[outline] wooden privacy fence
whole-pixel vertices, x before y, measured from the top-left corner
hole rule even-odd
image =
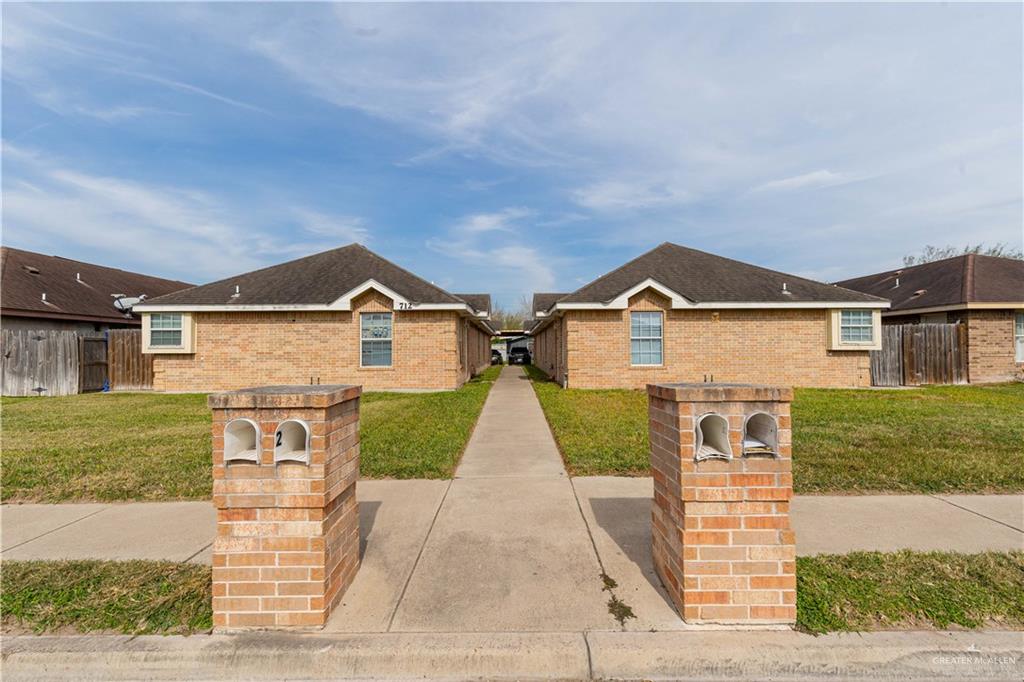
[[[142,354],[142,335],[140,330],[109,330],[108,335],[107,353],[110,390],[140,390],[151,389],[153,385],[153,356]]]
[[[870,352],[872,386],[888,386],[967,383],[968,379],[967,364],[967,344],[966,327],[962,324],[906,324],[902,325],[882,325],[882,350]]]
[[[61,396],[99,390],[151,390],[153,383],[153,367],[152,356],[142,354],[141,329],[110,330],[105,335],[81,334],[73,331],[2,329],[2,345],[2,396]]]
[[[3,329],[0,338],[2,342],[2,394],[12,396],[61,396],[79,393],[79,335],[72,331],[62,331],[13,329]]]
[[[105,337],[80,336],[78,340],[79,346],[79,393],[100,391],[106,388],[107,376],[107,346]]]

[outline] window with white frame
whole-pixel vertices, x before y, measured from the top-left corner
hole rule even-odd
[[[1015,358],[1016,362],[1024,363],[1024,312],[1017,312],[1015,318],[1015,345],[1016,349]]]
[[[631,312],[630,338],[631,344],[631,365],[661,365],[663,360],[663,328],[661,312]]]
[[[178,313],[152,313],[150,317],[150,333],[149,346],[154,347],[173,347],[177,348],[182,346],[183,325],[182,314]]]
[[[361,325],[361,365],[365,367],[386,367],[392,365],[392,313],[362,313],[360,317]]]
[[[873,332],[874,328],[872,310],[843,310],[840,314],[840,342],[845,343],[872,343],[874,339]]]

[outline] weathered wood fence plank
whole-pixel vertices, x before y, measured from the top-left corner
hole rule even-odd
[[[882,351],[871,351],[871,366],[872,386],[887,386],[967,383],[966,327],[961,324],[906,324],[902,325],[883,325],[882,330]]]
[[[142,354],[142,330],[111,330],[108,334],[108,356],[110,390],[146,390],[153,388],[153,356]]]
[[[79,392],[79,336],[73,331],[2,329],[0,335],[2,342],[2,376],[0,380],[3,396],[55,396],[72,395]]]

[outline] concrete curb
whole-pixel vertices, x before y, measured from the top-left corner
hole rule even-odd
[[[155,636],[130,637],[124,636],[17,636],[3,639],[3,676],[6,681],[29,680],[206,680],[467,679],[586,679],[589,675],[586,641],[582,633],[502,633],[306,635],[274,633],[252,633],[235,635]]]
[[[715,680],[768,679],[783,681],[831,679],[864,680],[1020,680],[1024,674],[1024,632],[885,632],[814,637],[791,632],[689,632],[662,632],[367,634],[346,635],[253,633],[239,635],[153,636],[16,636],[3,639],[4,680],[140,680],[204,679],[213,680],[427,679],[556,680],[580,679]]]

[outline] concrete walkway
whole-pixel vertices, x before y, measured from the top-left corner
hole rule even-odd
[[[364,563],[327,630],[350,633],[575,632],[619,629],[609,613],[600,575],[603,571],[617,581],[616,593],[638,616],[625,624],[632,631],[685,629],[653,571],[650,546],[651,479],[608,477],[568,478],[532,387],[518,368],[506,368],[490,393],[455,478],[450,481],[359,481],[358,488]],[[792,507],[798,554],[897,549],[976,551],[1024,548],[1024,496],[892,496],[797,496]],[[209,562],[215,515],[209,502],[135,504],[5,505],[1,507],[3,559],[106,558]]]

